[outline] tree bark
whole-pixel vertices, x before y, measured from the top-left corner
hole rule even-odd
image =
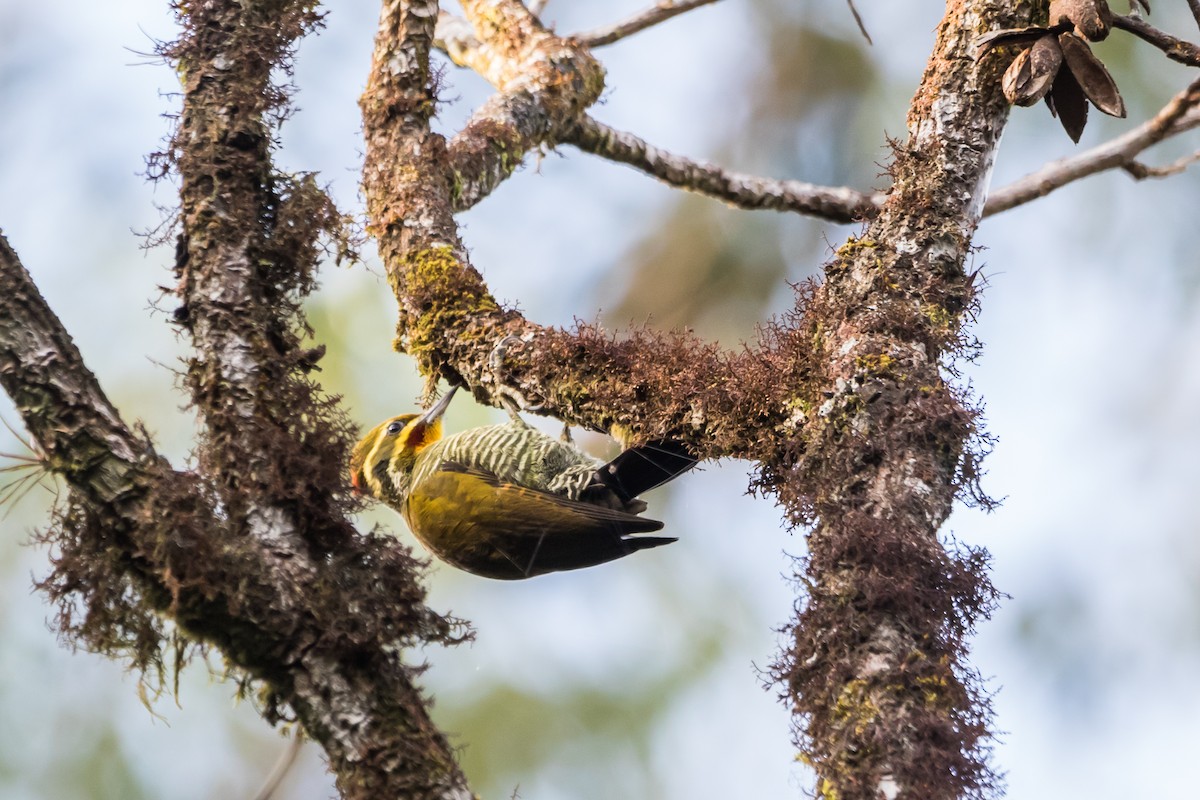
[[[517,0],[464,0],[470,32],[439,16],[435,0],[385,0],[362,111],[366,150],[363,184],[371,227],[399,308],[398,342],[428,377],[466,386],[484,403],[509,399],[575,424],[618,432],[627,442],[675,438],[705,458],[745,457],[758,465],[757,488],[776,497],[792,525],[811,528],[798,577],[807,590],[774,673],[796,718],[796,744],[827,798],[954,798],[987,794],[996,780],[985,760],[991,710],[966,657],[966,637],[995,601],[983,553],[944,545],[937,537],[956,497],[982,501],[977,464],[988,443],[954,366],[974,348],[963,326],[975,306],[975,279],[965,268],[1007,112],[995,58],[976,62],[971,44],[984,31],[1028,25],[1036,3],[950,0],[926,71],[910,108],[907,140],[894,148],[885,198],[804,185],[773,206],[822,214],[874,216],[866,232],[841,246],[820,283],[798,290],[796,305],[748,347],[730,353],[689,333],[566,331],[539,325],[498,304],[468,257],[453,215],[491,193],[532,150],[571,141],[604,152],[587,112],[604,91],[604,71],[581,40],[551,33]],[[343,475],[352,426],[308,374],[321,352],[308,346],[301,302],[314,285],[322,235],[339,237],[342,218],[310,179],[280,174],[270,161],[276,125],[287,114],[287,94],[271,77],[288,71],[295,42],[321,22],[306,3],[205,0],[183,6],[184,36],[163,51],[184,77],[184,106],[171,146],[158,162],[177,170],[182,185],[176,319],[194,348],[183,382],[204,426],[193,469],[172,469],[144,433],[123,423],[7,243],[0,239],[0,378],[54,471],[65,477],[71,496],[46,538],[55,550],[55,571],[43,586],[60,605],[63,632],[145,669],[162,668],[169,621],[185,639],[219,648],[260,696],[269,721],[293,715],[325,750],[344,797],[466,798],[472,796],[447,740],[434,726],[403,647],[462,639],[462,627],[425,607],[419,565],[400,544],[357,534]],[[494,83],[498,91],[449,142],[430,128],[437,98],[429,51],[438,43]],[[737,193],[767,190],[676,164],[677,182]]]

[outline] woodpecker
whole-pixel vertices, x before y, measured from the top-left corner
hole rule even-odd
[[[625,450],[608,464],[601,464],[565,441],[557,440],[526,425],[514,412],[511,423],[469,429],[443,438],[441,419],[457,389],[453,389],[424,413],[395,416],[374,427],[354,448],[350,462],[350,478],[356,492],[372,495],[403,515],[414,535],[438,558],[467,572],[494,579],[514,580],[601,564],[640,550],[672,543],[676,538],[633,535],[662,529],[662,522],[637,516],[647,508],[637,495],[668,481],[694,466],[697,459],[678,442],[657,442]]]

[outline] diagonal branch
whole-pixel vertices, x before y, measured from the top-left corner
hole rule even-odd
[[[545,143],[555,144],[564,129],[598,99],[605,83],[603,68],[582,47],[547,31],[518,2],[489,5],[468,3],[464,6],[474,30],[445,14],[439,20],[438,39],[457,64],[471,67],[500,90],[474,113],[462,130],[452,138],[448,148],[455,190],[453,200],[456,211],[472,207],[512,174],[529,151]]]
[[[130,432],[84,362],[67,331],[45,301],[8,242],[0,232],[0,384],[13,400],[26,426],[46,456],[48,468],[63,475],[71,487],[98,505],[120,504],[134,490],[132,475],[150,465],[162,464],[148,440]]]
[[[1149,147],[1165,139],[1200,126],[1200,78],[1170,100],[1155,116],[1131,131],[1078,155],[1047,164],[1038,170],[991,194],[985,208],[985,215],[997,214],[1046,195],[1074,181],[1106,170],[1125,166],[1133,162],[1137,155]]]
[[[695,445],[700,453],[747,454],[759,445],[739,425],[756,427],[781,412],[769,401],[772,391],[747,385],[741,360],[687,333],[659,334],[637,331],[619,341],[597,329],[582,325],[575,333],[539,326],[499,306],[468,259],[454,224],[453,211],[463,206],[469,179],[449,185],[427,154],[441,146],[439,137],[406,135],[402,115],[374,114],[374,108],[397,108],[396,83],[379,79],[396,61],[382,39],[377,46],[372,75],[362,101],[367,149],[364,189],[372,226],[399,305],[398,346],[416,356],[424,373],[471,386],[478,401],[498,404],[504,392],[514,391],[542,412],[600,431],[618,424],[645,438],[661,438],[668,432]],[[580,58],[585,76],[595,61],[544,31],[518,3],[508,0],[464,3],[467,14],[478,21],[488,12],[486,24],[476,23],[474,52],[466,56],[503,90],[491,107],[514,108],[527,103],[533,117],[551,118],[535,106],[545,95],[581,86],[571,59]],[[462,133],[451,146],[455,176],[461,176],[467,147]],[[471,136],[488,132],[488,116],[481,111],[468,126]],[[492,122],[492,138],[512,141],[523,136]],[[723,408],[759,409],[737,424]],[[563,96],[550,101],[580,111],[587,103]],[[598,72],[582,82],[585,101],[593,96]],[[513,77],[523,71],[536,77],[524,84]],[[522,343],[498,349],[498,344],[514,336]],[[509,56],[523,63],[520,71],[504,61]],[[409,71],[406,86],[422,79]],[[559,86],[540,86],[553,76]]]
[[[590,48],[599,47],[613,43],[693,9],[716,2],[716,0],[682,0],[675,2],[665,0],[614,25],[572,35],[571,39]]]
[[[1191,66],[1200,66],[1200,47],[1192,43],[1173,36],[1151,25],[1139,16],[1129,15],[1130,16],[1113,15],[1112,26],[1135,35],[1161,50],[1172,60]],[[1196,0],[1189,0],[1193,4]]]
[[[616,130],[585,115],[578,124],[566,132],[562,141],[599,156],[630,165],[670,185],[699,193],[741,208],[792,211],[840,223],[847,223],[875,216],[882,201],[882,195],[870,195],[845,187],[826,187],[793,180],[778,180],[729,171],[715,166],[698,162],[664,151],[627,132]]]
[[[413,561],[389,548],[365,541],[317,564],[300,552],[281,559],[273,544],[233,533],[225,510],[213,508],[213,488],[203,475],[172,471],[142,432],[134,432],[121,420],[61,324],[6,241],[0,235],[0,382],[47,459],[47,468],[63,476],[72,491],[45,538],[56,548],[54,574],[40,585],[59,603],[61,632],[96,649],[129,657],[138,669],[161,668],[159,615],[171,618],[190,638],[220,647],[230,664],[267,683],[267,717],[277,721],[282,703],[290,705],[327,752],[346,797],[377,797],[371,786],[385,786],[394,772],[411,797],[464,799],[468,794],[429,778],[452,766],[449,747],[427,718],[413,669],[400,662],[398,648],[414,643],[418,630],[430,641],[439,624],[400,588],[394,574],[413,571]],[[437,770],[416,771],[432,758],[442,759]],[[380,720],[405,720],[400,730]],[[383,615],[363,614],[363,608],[377,608]],[[403,769],[392,760],[403,751]]]
[[[568,143],[595,154],[636,167],[672,185],[704,194],[742,208],[793,211],[843,223],[874,216],[881,198],[843,187],[825,187],[798,181],[779,180],[743,174],[696,162],[653,147],[632,134],[609,128],[587,116],[584,110],[595,98],[563,92],[570,85],[558,74],[567,63],[574,69],[592,69],[595,62],[584,52],[573,47],[568,40],[542,39],[540,44],[490,44],[481,42],[468,21],[443,12],[439,17],[435,44],[445,50],[456,64],[472,68],[502,90],[484,105],[449,145],[454,187],[453,210],[462,211],[478,203],[514,171],[527,151],[542,144]],[[544,64],[540,69],[523,69],[524,80],[516,91],[504,91],[516,64]]]
[[[1182,157],[1165,165],[1156,167],[1145,164],[1139,161],[1133,161],[1121,167],[1136,180],[1143,180],[1149,178],[1161,178],[1170,177],[1181,173],[1194,163],[1200,161],[1200,150]]]
[[[854,0],[847,0],[847,4],[855,22],[864,38],[869,45],[873,45],[872,39],[866,28],[863,20],[859,12],[854,3]]]

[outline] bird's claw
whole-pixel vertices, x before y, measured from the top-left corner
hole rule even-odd
[[[522,342],[523,338],[513,335],[507,335],[495,345],[489,357],[489,364],[494,390],[494,394],[501,406],[515,423],[528,428],[528,424],[518,415],[521,410],[533,413],[539,413],[544,407],[540,404],[531,404],[519,390],[504,383],[501,376],[503,369],[503,359],[509,345]]]

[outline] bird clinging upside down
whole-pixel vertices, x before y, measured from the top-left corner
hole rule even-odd
[[[496,579],[521,579],[551,572],[582,568],[610,561],[640,550],[675,542],[676,538],[632,536],[664,527],[661,522],[636,516],[647,507],[637,496],[689,470],[697,461],[681,444],[665,441],[628,449],[604,466],[571,445],[528,427],[518,417],[506,424],[474,428],[442,438],[440,421],[454,393],[454,388],[425,413],[396,416],[377,425],[355,446],[350,463],[350,476],[356,491],[373,495],[401,513],[415,536],[442,560],[471,573]]]

